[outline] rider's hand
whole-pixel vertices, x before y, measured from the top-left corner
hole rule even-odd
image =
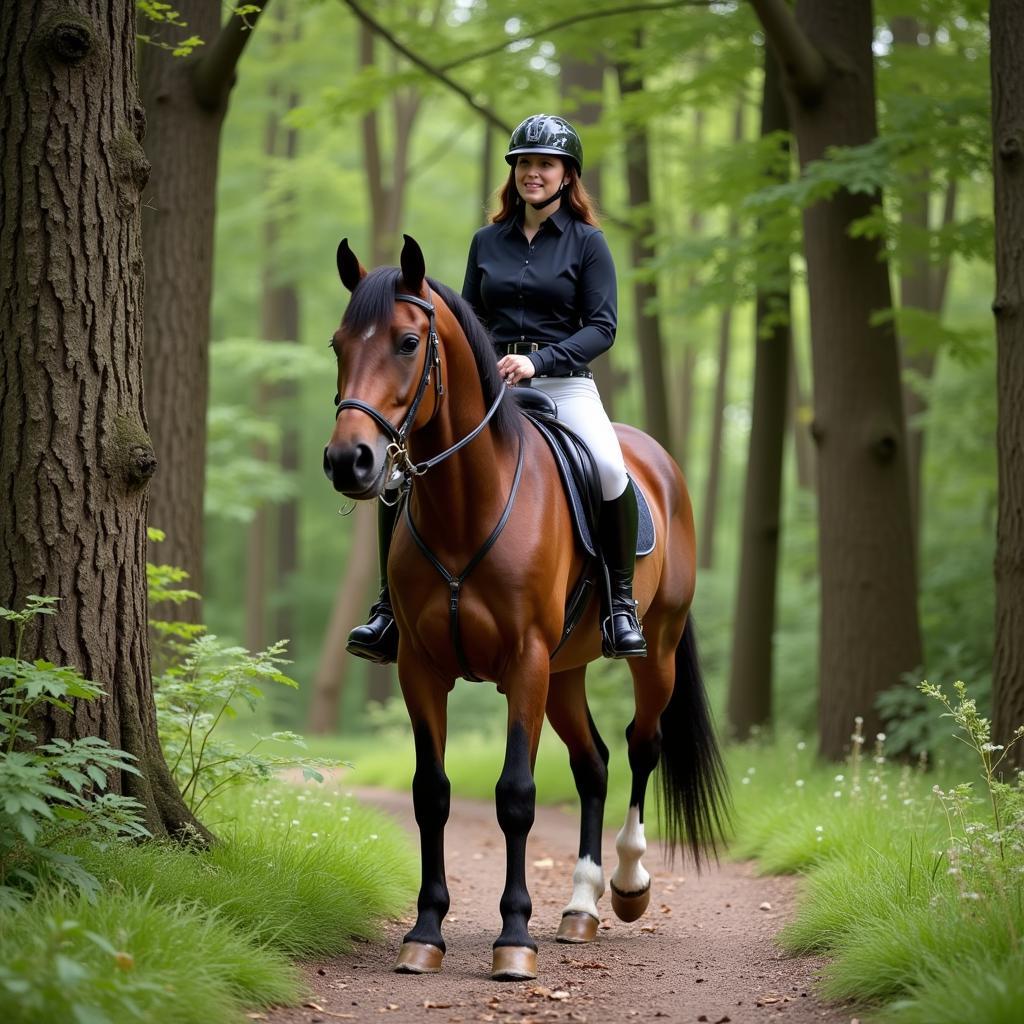
[[[502,377],[509,386],[514,386],[523,380],[532,378],[536,372],[534,364],[527,356],[519,355],[507,355],[498,360],[497,367]]]

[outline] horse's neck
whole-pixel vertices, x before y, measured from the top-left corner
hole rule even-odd
[[[491,519],[492,506],[500,508],[506,499],[517,456],[517,448],[502,438],[488,424],[472,442],[416,479],[413,491],[413,512],[419,514],[425,528],[434,529],[450,538],[468,538],[479,532]],[[448,366],[446,396],[434,420],[411,438],[411,453],[418,462],[435,456],[469,435],[482,421],[487,411],[475,363],[467,345],[462,359],[453,356]]]

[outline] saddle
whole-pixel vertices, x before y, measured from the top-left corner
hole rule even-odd
[[[549,446],[559,471],[575,535],[589,557],[567,600],[563,633],[557,650],[565,643],[581,617],[601,576],[600,552],[594,539],[597,535],[597,523],[602,501],[602,490],[596,463],[590,450],[581,437],[557,418],[557,405],[551,397],[538,389],[516,387],[513,392],[524,415]],[[629,481],[637,497],[638,515],[637,558],[649,554],[655,548],[655,529],[649,506],[642,490],[631,476]]]

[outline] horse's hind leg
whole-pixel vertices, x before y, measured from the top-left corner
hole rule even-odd
[[[548,683],[548,656],[546,644],[535,644],[524,652],[515,668],[503,682],[508,702],[508,730],[504,765],[495,789],[497,818],[506,840],[506,880],[500,903],[503,928],[494,944],[491,977],[496,980],[524,980],[536,977],[537,945],[530,936],[528,925],[533,910],[526,882],[526,848],[528,835],[534,821],[536,789],[533,772],[543,719]]]
[[[587,704],[585,688],[586,666],[553,675],[548,691],[547,714],[549,721],[568,749],[571,769],[580,799],[581,813],[580,838],[578,858],[573,875],[573,890],[571,898],[563,913],[556,937],[559,942],[579,943],[592,941],[596,937],[599,920],[597,902],[606,890],[601,862],[601,845],[608,773],[608,750],[597,731]]]
[[[445,875],[443,834],[450,807],[450,785],[444,771],[444,754],[446,735],[446,708],[448,688],[444,682],[427,672],[403,670],[400,663],[400,682],[414,733],[416,765],[412,786],[415,817],[419,828],[421,852],[421,882],[416,923],[404,938],[394,969],[400,973],[422,974],[439,971],[446,948],[441,933],[441,924],[449,908],[449,896]]]
[[[671,698],[675,675],[674,654],[670,652],[655,659],[653,652],[647,659],[637,659],[630,666],[633,675],[636,710],[634,718],[627,728],[628,756],[632,776],[630,800],[625,822],[616,839],[618,862],[611,879],[612,908],[621,921],[635,921],[645,912],[650,900],[650,875],[642,863],[646,847],[644,828],[644,808],[648,781],[660,758],[662,738],[659,718]]]

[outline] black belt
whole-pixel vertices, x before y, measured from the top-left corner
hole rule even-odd
[[[546,347],[547,343],[542,343],[523,341],[503,343],[495,343],[495,349],[499,355],[527,355],[537,351],[542,347]],[[536,378],[582,378],[593,379],[593,372],[588,369],[578,369],[556,374],[536,374]],[[520,382],[520,386],[529,386],[529,379]]]

